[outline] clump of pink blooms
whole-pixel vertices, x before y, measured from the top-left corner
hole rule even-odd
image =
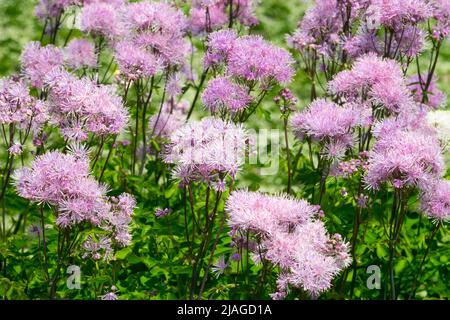
[[[388,114],[397,114],[401,112],[409,112],[414,104],[412,100],[410,91],[408,89],[399,64],[393,60],[380,58],[374,54],[368,54],[357,59],[354,64],[351,70],[346,70],[337,74],[329,84],[329,88],[331,93],[339,97],[345,102],[354,102],[363,106],[371,106],[373,110],[380,110]]]
[[[135,199],[130,195],[125,193],[115,197],[106,196],[107,187],[98,183],[89,173],[89,163],[88,156],[84,150],[79,148],[74,148],[72,153],[64,154],[57,151],[48,152],[35,158],[30,168],[24,167],[15,171],[14,176],[14,183],[20,196],[36,203],[49,205],[54,209],[56,216],[56,224],[61,228],[72,228],[79,224],[88,223],[111,232],[112,237],[118,245],[123,246],[127,245],[131,239],[128,228],[135,205]]]
[[[30,42],[25,48],[22,53],[21,57],[22,73],[30,80],[32,85],[38,89],[42,89],[44,85],[44,79],[50,72],[61,67],[64,62],[64,55],[62,50],[52,45],[43,46],[38,42]]]
[[[202,101],[205,107],[212,113],[227,111],[228,110],[232,113],[234,113],[242,110],[248,106],[252,100],[252,97],[247,93],[248,89],[247,90],[239,84],[233,82],[230,78],[224,77],[216,77],[210,81],[202,96]]]
[[[224,1],[214,1],[194,0],[190,9],[189,20],[189,29],[193,35],[198,35],[222,28],[227,24],[228,20],[228,16],[226,12],[226,5]]]
[[[393,184],[396,188],[421,186],[441,175],[443,171],[444,165],[443,159],[441,153],[442,149],[437,138],[427,126],[420,119],[416,122],[400,117],[396,119],[387,119],[376,125],[373,131],[376,141],[372,149],[369,154],[368,164],[366,174],[364,179],[368,187],[372,189],[378,189],[382,183],[389,182]]]
[[[430,3],[433,9],[433,16],[437,23],[433,26],[432,35],[434,39],[439,40],[445,39],[449,35],[450,31],[450,3],[446,0],[431,0]]]
[[[107,39],[113,39],[123,34],[124,30],[122,19],[121,10],[114,5],[104,2],[92,2],[92,3],[84,5],[81,11],[81,31],[82,31],[95,37],[101,37]]]
[[[292,57],[286,50],[277,47],[269,43],[259,36],[246,36],[238,37],[234,31],[226,30],[211,33],[208,38],[207,45],[208,49],[205,55],[204,65],[207,67],[225,64],[226,68],[226,75],[232,76],[250,82],[260,82],[267,86],[274,82],[277,83],[285,83],[290,82],[294,74],[293,66],[294,62]]]
[[[222,188],[221,184],[228,175],[234,180],[239,168],[244,163],[246,152],[249,148],[248,143],[249,137],[245,130],[239,125],[225,122],[219,119],[205,118],[198,122],[190,122],[185,124],[170,135],[170,143],[167,147],[165,158],[166,163],[174,164],[173,176],[181,181],[181,185],[186,185],[191,182],[202,181],[209,183],[219,183],[218,189]]]
[[[115,58],[119,67],[120,73],[124,75],[129,79],[134,80],[154,76],[161,68],[161,61],[154,55],[148,51],[130,41],[121,41],[115,45]]]
[[[76,70],[86,68],[92,68],[96,67],[97,63],[97,59],[95,51],[95,47],[93,43],[85,39],[74,39],[68,43],[64,50],[66,63],[69,68]]]
[[[324,99],[317,99],[311,103],[309,107],[305,110],[294,114],[291,120],[291,124],[296,137],[302,140],[306,138],[314,142],[319,142],[330,157],[338,157],[343,155],[348,147],[352,146],[354,142],[353,135],[353,130],[362,124],[362,117],[360,111],[351,105],[342,107],[332,102],[327,101]]]
[[[312,7],[307,10],[303,18],[298,24],[297,30],[287,39],[290,46],[299,51],[303,51],[310,48],[316,49],[322,53],[330,56],[340,42],[340,38],[339,34],[342,33],[345,22],[345,20],[350,19],[350,24],[363,7],[365,1],[346,1],[324,0],[317,0]],[[349,18],[347,10],[348,5],[351,9]]]
[[[118,96],[113,86],[103,85],[99,85],[87,78],[78,79],[64,70],[57,70],[47,76],[45,82],[49,91],[49,111],[51,115],[51,121],[59,126],[63,136],[69,140],[80,141],[87,139],[89,133],[103,136],[111,134],[119,134],[126,125],[128,121],[128,112],[123,105],[121,97]]]
[[[48,119],[48,114],[47,105],[42,101],[30,95],[28,86],[25,80],[15,77],[8,78],[0,78],[0,123],[8,125],[12,124],[16,125],[19,129],[29,130],[32,129],[36,134]]]
[[[290,82],[295,72],[293,67],[294,61],[289,52],[273,45],[259,36],[246,36],[238,37],[234,30],[221,30],[209,34],[206,44],[207,48],[203,62],[206,73],[210,69],[214,70],[215,78],[210,80],[202,96],[202,100],[206,108],[214,115],[218,113],[223,119],[227,113],[234,115],[238,113],[243,117],[245,109],[255,102],[255,109],[273,85]],[[245,117],[239,118],[241,122]]]
[[[187,19],[181,10],[170,4],[162,2],[143,1],[128,4],[125,9],[124,19],[127,32],[126,40],[132,41],[138,48],[146,49],[159,58],[165,66],[182,64],[189,51],[189,46],[184,37],[188,27]]]
[[[344,268],[350,264],[350,258],[348,244],[342,240],[340,235],[328,235],[324,223],[317,217],[321,215],[320,207],[311,205],[306,200],[299,200],[286,195],[272,196],[256,192],[251,192],[240,190],[232,193],[226,202],[226,210],[229,215],[228,223],[232,230],[251,231],[258,241],[254,254],[280,267],[281,272],[278,277],[278,291],[270,296],[274,299],[283,299],[288,295],[289,285],[302,288],[315,298],[322,292],[330,288],[332,279]]]
[[[291,56],[286,50],[277,47],[269,43],[259,36],[244,36],[239,38],[234,42],[233,47],[227,58],[227,74],[249,81],[257,81],[268,84],[274,81],[278,83],[285,83],[290,82],[294,74],[293,64],[293,60]]]
[[[420,198],[421,202],[421,209],[429,218],[438,222],[445,222],[449,221],[450,217],[450,181],[443,179],[436,179],[424,187],[422,189]]]

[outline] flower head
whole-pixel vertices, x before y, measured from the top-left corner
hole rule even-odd
[[[252,99],[248,94],[245,88],[231,81],[231,79],[224,77],[218,77],[211,80],[208,84],[202,96],[202,101],[207,109],[214,113],[220,109],[234,113],[242,110],[248,106]]]
[[[48,45],[43,47],[37,42],[30,42],[25,48],[21,56],[22,73],[30,80],[32,85],[38,89],[42,89],[44,84],[44,78],[53,70],[58,68],[64,64],[64,56],[62,50],[52,45]]]
[[[227,74],[250,81],[259,81],[265,83],[269,83],[273,81],[280,83],[285,83],[290,82],[294,74],[293,65],[294,61],[291,55],[285,50],[277,47],[267,42],[261,36],[244,36],[236,40],[227,60]]]
[[[450,218],[450,181],[442,179],[440,179],[432,182],[424,188],[422,188],[420,199],[421,201],[421,208],[427,216],[431,219],[439,221],[448,221]]]
[[[165,158],[165,162],[175,164],[174,175],[184,183],[191,181],[203,180],[208,182],[219,179],[221,175],[228,175],[234,178],[238,170],[245,158],[245,153],[248,148],[247,142],[248,138],[246,131],[240,126],[225,122],[221,120],[210,118],[205,118],[199,122],[187,123],[171,134],[170,139]]]
[[[129,79],[133,80],[153,76],[161,69],[161,61],[153,54],[129,41],[121,41],[115,45],[115,57],[119,66],[119,71]]]
[[[65,49],[66,63],[70,68],[75,69],[80,69],[85,67],[92,68],[96,66],[97,62],[94,45],[86,39],[75,39],[70,42]]]
[[[94,36],[100,36],[109,39],[115,38],[116,37],[123,33],[123,27],[121,21],[120,11],[116,6],[103,2],[93,2],[84,6],[83,7],[81,13],[81,30]]]

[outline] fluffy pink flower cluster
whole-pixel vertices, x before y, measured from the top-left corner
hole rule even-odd
[[[439,222],[441,221],[445,222],[450,220],[450,181],[442,179],[437,179],[422,189],[420,198],[421,202],[421,208],[428,217]]]
[[[272,82],[279,83],[285,83],[290,82],[295,72],[293,68],[294,61],[292,57],[286,50],[277,47],[269,43],[259,36],[244,36],[238,38],[235,32],[230,30],[220,30],[209,35],[207,43],[208,50],[205,56],[204,65],[208,67],[224,63],[226,67],[226,75],[232,76],[250,82],[259,82],[269,86]]]
[[[96,67],[97,63],[97,59],[95,51],[95,46],[89,41],[85,39],[74,39],[68,43],[64,50],[66,61],[66,65],[70,68],[76,70],[84,68],[92,68]]]
[[[287,39],[288,44],[293,48],[300,51],[309,46],[314,45],[318,41],[326,43],[336,43],[339,38],[337,34],[342,29],[342,22],[336,9],[336,5],[335,1],[320,0],[315,2],[315,5],[307,10],[304,16],[298,25],[298,29],[290,36]]]
[[[124,40],[115,45],[115,58],[119,66],[119,71],[131,80],[137,80],[135,79],[150,77],[156,74],[161,68],[162,63],[159,58],[144,48],[138,46],[132,42]]]
[[[342,156],[348,147],[352,146],[354,141],[353,136],[353,129],[364,123],[364,115],[356,108],[351,105],[342,107],[332,102],[327,101],[324,99],[317,99],[311,103],[309,107],[304,111],[295,113],[292,117],[291,124],[294,132],[299,139],[309,138],[314,142],[320,142],[331,158]]]
[[[430,3],[433,8],[433,16],[437,23],[433,27],[432,34],[433,38],[437,40],[441,40],[449,36],[450,30],[450,2],[447,0],[431,0]]]
[[[272,81],[279,83],[285,83],[290,82],[295,72],[293,68],[294,62],[292,57],[286,50],[277,47],[267,42],[261,36],[245,36],[237,39],[234,43],[233,48],[230,53],[227,60],[227,73],[238,78],[242,78],[248,81],[258,81],[264,83],[269,83]]]
[[[409,187],[420,187],[441,176],[444,166],[441,150],[438,139],[423,121],[421,117],[415,118],[413,116],[409,118],[400,117],[396,119],[388,119],[376,125],[373,131],[376,141],[368,159],[369,162],[364,180],[368,187],[372,189],[378,189],[382,183],[389,182],[393,184],[396,188]]]
[[[398,28],[408,24],[417,24],[431,17],[433,11],[429,1],[421,0],[371,0],[371,12],[375,12],[379,14],[379,20],[382,25],[392,28]]]
[[[213,182],[218,183],[217,189],[222,189],[222,183],[227,175],[234,178],[240,166],[243,164],[248,146],[249,137],[246,132],[241,126],[228,123],[218,119],[209,118],[205,118],[198,122],[187,123],[170,135],[170,143],[167,147],[167,152],[164,160],[168,163],[176,164],[172,175],[180,180],[182,185],[188,184],[192,181],[204,181],[208,183]]]
[[[22,79],[6,78],[0,78],[0,123],[8,125],[13,124],[17,126],[21,129],[32,129],[36,134],[48,118],[48,112],[46,104],[42,101],[31,96],[26,82]]]
[[[193,35],[197,35],[210,32],[223,27],[229,23],[229,6],[232,2],[232,19],[239,22],[244,25],[249,26],[257,24],[259,22],[253,13],[254,9],[254,0],[231,0],[233,1],[225,0],[193,0],[190,12],[189,26]]]
[[[210,81],[202,96],[202,102],[207,109],[213,113],[217,111],[222,112],[228,110],[234,113],[242,110],[248,106],[252,102],[252,97],[247,93],[248,89],[238,84],[233,82],[233,80],[227,77],[216,77]]]
[[[64,137],[70,140],[78,141],[82,141],[86,139],[89,132],[98,135],[119,134],[128,122],[128,112],[124,106],[121,98],[117,95],[113,86],[99,85],[87,78],[78,79],[64,70],[55,70],[46,77],[46,84],[49,90],[49,108],[52,122],[59,126]]]
[[[393,60],[380,58],[374,54],[367,54],[357,59],[351,70],[346,70],[339,73],[334,78],[329,84],[329,88],[332,93],[341,97],[345,101],[355,102],[361,105],[371,104],[373,110],[381,109],[391,114],[396,114],[410,111],[414,103],[403,76],[400,66]]]
[[[31,82],[33,86],[39,89],[43,89],[45,76],[53,70],[62,66],[64,62],[64,55],[62,50],[52,45],[49,45],[42,47],[39,42],[30,42],[25,48],[22,53],[21,58],[22,72]]]
[[[189,46],[184,37],[188,26],[186,18],[182,11],[171,5],[163,2],[156,2],[145,1],[141,2],[131,3],[126,6],[124,16],[127,32],[127,40],[131,41],[139,48],[144,48],[157,56],[166,65],[177,65],[183,63],[186,56],[189,51]]]
[[[124,30],[122,11],[124,8],[108,2],[96,1],[88,4],[84,5],[81,11],[81,31],[88,33],[95,37],[102,37],[108,39],[113,39],[123,34]]]
[[[314,296],[330,288],[332,279],[344,268],[350,264],[350,258],[348,246],[339,235],[330,236],[327,232],[324,223],[316,218],[320,213],[320,207],[311,205],[307,201],[295,199],[287,195],[271,196],[256,192],[249,192],[241,190],[232,193],[226,202],[226,210],[229,215],[228,223],[234,230],[249,231],[253,232],[258,240],[254,254],[257,255],[256,260],[265,259],[280,267],[281,271],[278,280],[278,291],[272,295],[272,299],[281,299],[286,297],[289,285],[302,288]]]
[[[62,228],[69,228],[85,222],[111,232],[116,242],[120,245],[127,245],[130,240],[128,227],[135,204],[134,197],[124,193],[117,198],[106,197],[106,187],[98,183],[89,174],[89,163],[87,155],[83,149],[74,149],[72,154],[65,154],[55,151],[49,152],[35,158],[30,168],[25,167],[17,170],[14,175],[14,182],[19,195],[35,203],[45,203],[53,207],[56,213],[56,224]]]

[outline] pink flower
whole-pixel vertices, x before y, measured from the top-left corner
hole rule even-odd
[[[246,93],[249,90],[233,82],[228,78],[224,77],[218,77],[211,80],[208,84],[202,96],[202,101],[206,108],[210,110],[213,113],[221,110],[224,111],[229,111],[233,113],[243,110],[249,105],[253,98]]]
[[[363,115],[361,115],[361,111],[355,108],[351,105],[349,106],[341,107],[332,102],[329,102],[323,99],[319,99],[312,102],[306,110],[296,113],[292,116],[291,123],[294,132],[299,139],[303,139],[306,136],[313,140],[321,143],[324,147],[323,151],[331,158],[339,158],[346,149],[353,145],[353,129],[363,124]]]
[[[81,30],[94,36],[100,36],[109,39],[115,38],[116,37],[123,33],[123,27],[120,15],[120,10],[116,7],[108,3],[100,2],[95,2],[86,5],[82,8],[81,15]]]
[[[85,39],[75,39],[70,42],[65,49],[66,62],[69,67],[76,70],[86,67],[91,68],[95,67],[97,64],[97,59],[94,46],[92,43]]]
[[[62,50],[52,45],[48,45],[42,48],[39,42],[30,42],[25,48],[21,56],[22,71],[27,78],[30,79],[32,85],[38,89],[42,89],[44,84],[44,77],[52,71],[62,66],[64,62],[64,56]]]
[[[430,219],[437,220],[438,222],[442,221],[447,222],[450,218],[450,181],[442,179],[438,179],[423,187],[422,188],[420,197],[421,203],[421,208],[424,212]]]
[[[345,101],[352,101],[357,104],[364,105],[369,102],[373,109],[383,108],[391,114],[397,114],[401,112],[410,112],[414,105],[410,92],[407,87],[400,66],[393,60],[383,59],[373,54],[367,54],[357,59],[351,70],[346,70],[337,74],[329,84],[329,89],[331,93],[341,97]],[[365,93],[364,97],[361,93]]]
[[[316,296],[331,287],[331,281],[341,270],[349,265],[351,261],[348,244],[343,241],[340,235],[328,235],[323,222],[317,219],[321,207],[311,205],[303,200],[298,200],[287,195],[271,196],[255,192],[249,192],[240,190],[232,193],[227,200],[226,209],[229,215],[228,223],[233,230],[250,231],[258,236],[260,243],[258,247],[250,249],[261,257],[280,267],[281,271],[277,281],[278,292],[272,295],[272,299],[281,299],[286,296],[288,285],[300,287],[309,292],[312,296]]]
[[[153,54],[129,41],[121,41],[115,45],[115,57],[119,66],[119,71],[129,79],[134,80],[141,78],[149,77],[154,75],[161,69],[161,61]]]
[[[295,72],[293,67],[294,61],[291,55],[285,50],[277,47],[267,42],[261,36],[244,36],[236,40],[227,60],[227,74],[250,81],[259,81],[265,83],[269,83],[273,82],[284,83],[290,82]]]
[[[190,122],[185,124],[170,135],[170,143],[166,149],[165,162],[175,164],[173,176],[179,179],[183,184],[198,180],[207,182],[214,181],[220,178],[219,175],[228,175],[234,178],[239,168],[243,163],[245,159],[245,154],[248,149],[247,141],[248,137],[247,133],[241,126],[211,118],[205,118],[199,122]]]
[[[52,117],[52,122],[59,125],[63,135],[70,140],[78,141],[82,141],[86,139],[89,132],[97,135],[118,134],[126,125],[128,121],[128,112],[125,108],[121,99],[117,94],[114,86],[103,85],[99,85],[87,78],[79,79],[64,71],[58,70],[50,74],[46,79],[46,83],[49,88],[49,93],[50,113]]]
[[[385,182],[395,183],[396,187],[400,185],[414,187],[419,186],[427,182],[431,178],[440,176],[444,167],[443,159],[441,153],[441,148],[437,138],[424,123],[419,127],[411,125],[414,123],[409,124],[402,118],[392,120],[385,120],[379,124],[374,129],[374,134],[376,138],[376,142],[369,156],[366,174],[364,178],[368,187],[374,189],[378,189],[380,185]]]

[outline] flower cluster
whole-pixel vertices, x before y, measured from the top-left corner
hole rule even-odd
[[[400,66],[393,60],[380,58],[374,54],[367,54],[357,59],[351,70],[343,71],[337,74],[329,84],[329,88],[332,94],[339,96],[345,101],[351,101],[363,105],[370,104],[374,110],[380,109],[390,114],[397,114],[401,112],[409,112],[413,103],[410,92],[407,87]]]
[[[311,205],[303,200],[298,200],[286,195],[274,196],[240,190],[232,193],[227,201],[226,208],[229,215],[228,224],[235,230],[252,231],[259,240],[254,253],[280,267],[282,271],[278,279],[278,292],[272,295],[273,299],[285,298],[288,293],[288,286],[301,287],[314,297],[331,287],[331,280],[344,268],[349,265],[351,259],[348,252],[348,246],[339,235],[328,236],[324,223],[317,219],[321,207]]]
[[[238,37],[234,31],[224,30],[210,34],[207,42],[208,50],[205,56],[204,66],[213,66],[218,64],[225,63],[226,67],[226,74],[246,81],[255,82],[260,82],[266,85],[273,83],[285,83],[290,82],[294,74],[293,66],[294,62],[290,54],[285,50],[277,47],[269,43],[259,36],[248,36]]]
[[[184,62],[185,57],[189,51],[189,47],[184,38],[187,28],[187,20],[182,11],[171,5],[163,2],[156,2],[145,1],[130,3],[126,6],[124,17],[127,33],[126,39],[131,41],[135,44],[137,48],[144,48],[157,56],[166,65],[178,65]]]
[[[78,149],[69,154],[65,154],[55,151],[49,152],[35,158],[30,168],[24,167],[16,171],[14,175],[15,185],[19,195],[34,202],[47,204],[55,208],[57,225],[62,228],[70,228],[85,222],[111,232],[116,242],[123,246],[128,244],[130,240],[128,226],[132,212],[135,206],[134,197],[124,193],[117,198],[110,198],[106,196],[106,188],[89,175],[89,163],[87,154],[82,149]]]
[[[81,13],[81,31],[91,34],[94,37],[102,37],[108,39],[113,39],[123,34],[124,30],[122,19],[121,9],[114,5],[106,2],[92,2],[83,6]]]
[[[47,74],[63,65],[64,61],[64,55],[62,50],[52,45],[49,45],[42,47],[39,42],[30,42],[25,48],[22,53],[21,59],[22,71],[25,76],[30,80],[32,85],[38,89],[42,89],[44,85],[44,80]]]
[[[340,35],[343,31],[346,21],[354,18],[363,7],[365,1],[346,1],[324,0],[317,0],[313,7],[309,8],[300,22],[297,29],[292,35],[287,38],[288,44],[295,49],[301,51],[311,48],[316,49],[320,52],[329,56],[332,55],[335,48],[340,41]],[[348,25],[352,21],[347,21]],[[350,11],[350,16],[347,15]]]
[[[294,132],[299,139],[308,138],[315,142],[320,142],[331,157],[339,157],[349,147],[353,145],[353,129],[361,125],[363,118],[359,110],[351,106],[341,107],[332,102],[327,101],[323,99],[319,99],[312,102],[308,108],[304,111],[295,113],[292,117],[291,124]]]
[[[51,121],[59,126],[64,137],[70,140],[81,141],[85,140],[90,132],[98,135],[119,134],[128,122],[128,113],[123,104],[121,99],[116,93],[114,87],[105,85],[98,85],[90,79],[84,78],[79,79],[62,70],[57,70],[47,76],[45,82],[49,89],[49,111],[51,115]]]
[[[433,27],[432,34],[433,38],[437,40],[441,40],[449,36],[450,30],[450,6],[448,0],[431,0],[430,3],[433,9],[433,17],[437,23]]]
[[[121,41],[115,45],[115,58],[119,66],[119,69],[121,73],[131,80],[137,80],[135,79],[150,77],[156,74],[161,69],[161,61],[154,55],[147,50],[138,46],[130,41]]]
[[[241,110],[247,107],[252,100],[252,97],[248,94],[246,89],[235,83],[230,79],[226,77],[216,77],[210,81],[202,96],[202,101],[206,108],[212,113],[219,112],[223,109],[228,110],[233,113]]]
[[[422,190],[420,198],[421,202],[421,208],[427,216],[431,219],[438,221],[448,221],[450,218],[450,181],[442,179],[434,181],[428,186]]]
[[[0,78],[0,124],[15,124],[21,129],[32,129],[36,133],[48,119],[47,105],[44,102],[31,96],[26,82],[24,80],[12,78]]]
[[[234,43],[233,48],[230,53],[227,60],[227,74],[250,81],[258,81],[264,83],[269,83],[273,81],[280,83],[285,83],[290,82],[294,74],[293,64],[293,60],[290,54],[285,50],[272,45],[259,36],[245,36],[237,39]]]
[[[192,181],[221,182],[228,175],[234,178],[239,168],[243,163],[245,159],[245,154],[248,149],[248,136],[245,130],[241,127],[218,119],[209,118],[205,118],[198,122],[187,123],[170,135],[170,143],[167,147],[167,153],[165,157],[165,162],[175,164],[173,175],[181,181],[182,185],[188,184]]]
[[[364,179],[368,187],[374,189],[378,189],[381,183],[388,182],[395,184],[395,188],[404,187],[419,187],[440,176],[444,167],[443,160],[441,153],[441,148],[437,139],[425,124],[408,123],[402,118],[396,119],[388,119],[378,124],[373,130],[376,140],[372,150],[369,155],[367,171]]]
[[[97,59],[94,45],[86,39],[75,39],[68,43],[68,44],[64,50],[65,54],[66,62],[67,66],[75,70],[85,68],[93,68],[97,66]]]

